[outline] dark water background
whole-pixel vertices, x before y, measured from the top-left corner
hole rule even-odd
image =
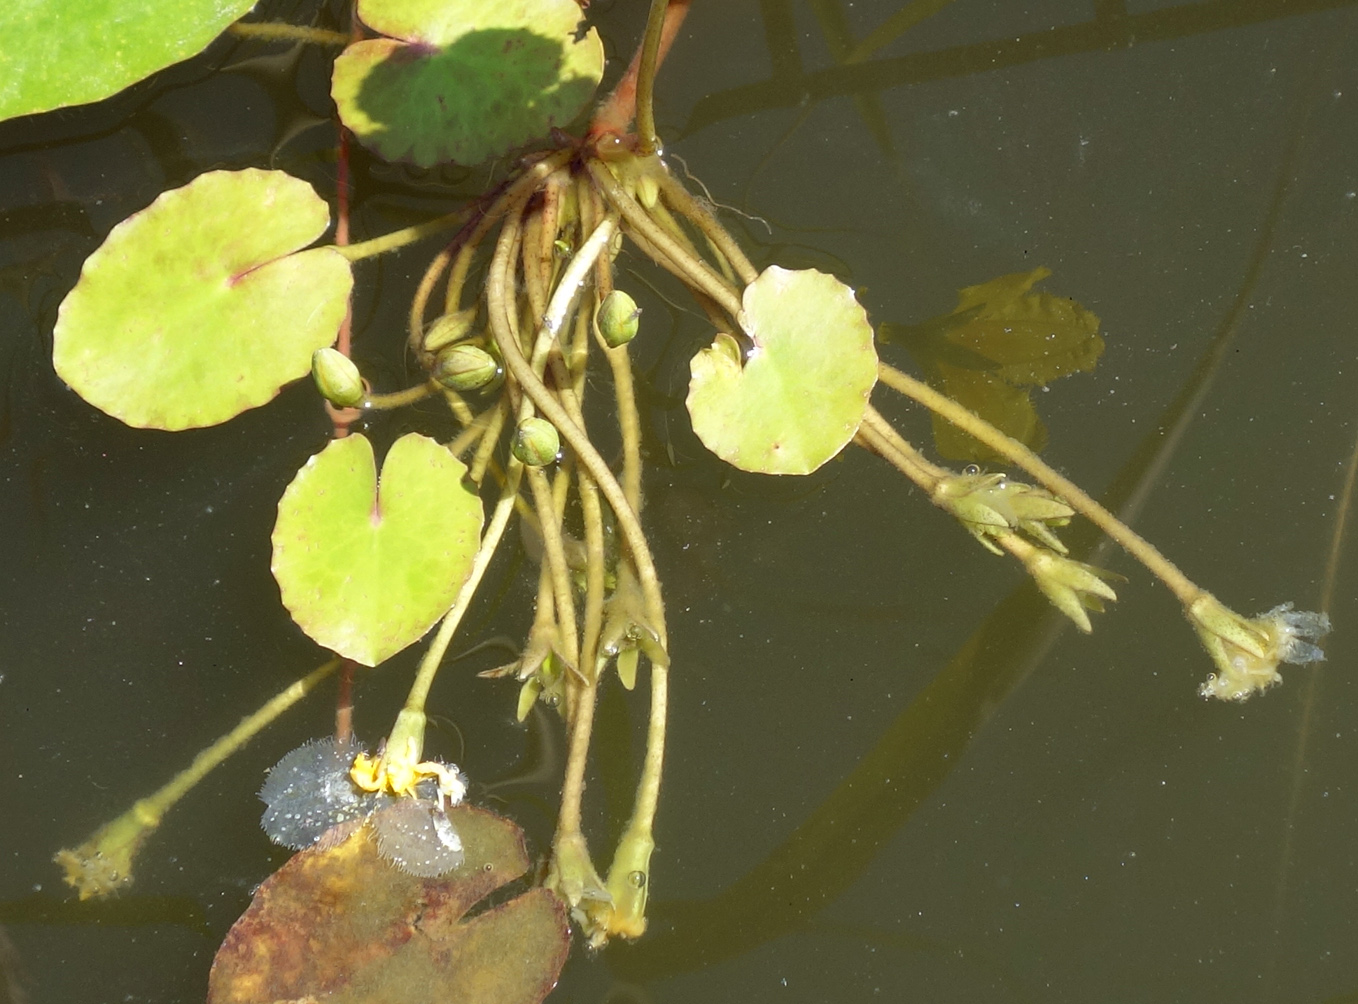
[[[1352,552],[1341,554],[1327,662],[1244,706],[1204,704],[1194,691],[1211,667],[1168,593],[1121,555],[1104,559],[1129,579],[1091,637],[992,628],[967,671],[980,682],[930,720],[947,741],[901,778],[885,773],[797,883],[747,883],[742,938],[702,938],[703,918],[731,915],[722,891],[765,861],[854,770],[892,726],[1008,596],[1021,621],[1043,611],[1013,563],[986,554],[884,465],[856,451],[804,481],[739,476],[705,453],[687,428],[682,401],[688,355],[710,335],[681,301],[650,300],[641,357],[650,374],[648,524],[666,587],[675,662],[670,752],[653,866],[653,934],[637,946],[575,956],[553,1001],[1317,1001],[1358,999],[1358,691],[1354,681]],[[762,261],[829,268],[856,286],[875,321],[915,322],[952,308],[956,288],[1045,264],[1050,288],[1099,314],[1108,346],[1099,368],[1036,395],[1051,434],[1047,458],[1097,495],[1115,481],[1223,329],[1229,340],[1213,383],[1159,474],[1136,526],[1199,581],[1246,614],[1289,600],[1316,608],[1355,428],[1355,317],[1358,313],[1358,26],[1352,4],[1253,0],[1222,4],[959,0],[883,50],[870,74],[839,71],[810,3],[697,2],[659,84],[661,131],[715,198],[768,222],[730,220]],[[258,830],[261,773],[289,748],[330,729],[329,692],[294,711],[186,797],[142,852],[136,886],[109,908],[73,908],[50,858],[163,782],[200,748],[322,657],[286,618],[267,568],[275,500],[329,428],[306,385],[220,428],[172,435],[128,430],[77,400],[50,370],[50,326],[84,259],[116,222],[206,169],[274,165],[334,192],[325,61],[319,54],[227,42],[105,104],[0,126],[0,808],[0,915],[34,1003],[201,1000],[212,952],[259,882],[286,858]],[[469,770],[476,796],[519,819],[540,848],[549,839],[554,783],[534,780],[539,755],[558,768],[551,720],[516,726],[509,686],[475,678],[470,662],[445,669],[430,704],[445,720],[430,745]],[[361,238],[446,210],[485,181],[483,169],[413,175],[358,157],[355,227]],[[390,389],[404,378],[397,340],[410,288],[432,250],[424,246],[360,268],[357,356]],[[607,696],[591,826],[602,849],[643,703]],[[522,636],[531,597],[507,560],[465,637]],[[371,741],[387,731],[419,648],[364,679],[356,726]],[[594,4],[612,53],[630,53],[642,4]],[[898,5],[824,2],[861,39]],[[927,416],[889,406],[910,439],[929,442]],[[425,422],[420,413],[378,424],[379,438]],[[926,773],[932,780],[902,800],[892,789]],[[275,16],[302,23],[311,12],[282,3]]]

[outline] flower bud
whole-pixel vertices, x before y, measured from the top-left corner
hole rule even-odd
[[[544,466],[555,461],[560,451],[559,435],[556,428],[547,420],[535,416],[522,421],[515,431],[511,445],[511,451],[515,457],[527,466],[536,467]]]
[[[632,297],[622,290],[615,289],[601,302],[596,318],[600,333],[605,343],[611,348],[616,348],[629,342],[636,336],[639,326],[640,311]]]
[[[472,307],[456,312],[442,315],[433,322],[425,334],[423,343],[426,351],[437,354],[441,349],[465,337],[470,329],[476,314],[476,308]]]
[[[500,374],[499,366],[495,358],[482,348],[468,344],[455,344],[444,348],[436,357],[432,375],[437,382],[450,389],[460,391],[476,390],[487,386]]]
[[[364,400],[365,389],[358,369],[352,360],[334,348],[326,347],[314,351],[312,359],[312,376],[321,394],[332,404],[340,408],[356,407]]]

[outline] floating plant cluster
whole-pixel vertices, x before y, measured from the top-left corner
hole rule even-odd
[[[414,796],[394,796],[385,792],[367,792],[354,783],[349,772],[357,756],[365,751],[353,737],[342,741],[331,738],[312,740],[288,753],[270,770],[258,796],[267,804],[260,824],[273,842],[297,851],[317,845],[333,846],[365,824],[371,824],[380,855],[405,873],[430,879],[455,870],[463,861],[463,842],[444,808],[461,800],[459,792],[442,798],[436,779],[426,778],[417,783]],[[456,767],[448,770],[460,779]]]

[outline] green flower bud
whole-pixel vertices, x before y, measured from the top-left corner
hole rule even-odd
[[[614,289],[601,303],[596,316],[598,327],[605,343],[611,348],[616,348],[629,342],[636,336],[639,326],[640,311],[632,297],[622,290]]]
[[[442,315],[433,322],[424,337],[423,345],[426,351],[437,354],[441,349],[465,337],[470,329],[475,318],[476,308],[472,307],[454,313]]]
[[[330,346],[314,351],[312,359],[312,374],[319,391],[331,404],[341,408],[355,407],[361,403],[365,396],[365,389],[358,368],[347,356]]]
[[[521,422],[515,431],[511,445],[512,454],[527,466],[536,467],[544,466],[555,461],[560,451],[559,435],[555,427],[543,418],[533,417]]]
[[[455,344],[447,347],[438,353],[432,373],[433,378],[447,388],[459,391],[477,390],[486,387],[498,377],[500,372],[497,360],[482,348],[468,344]]]

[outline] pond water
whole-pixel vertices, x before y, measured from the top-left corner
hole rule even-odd
[[[1097,313],[1108,346],[1097,368],[1034,395],[1050,433],[1045,458],[1091,491],[1128,502],[1137,529],[1230,606],[1250,615],[1287,600],[1332,614],[1327,661],[1244,705],[1205,703],[1196,692],[1211,666],[1170,594],[1119,552],[1095,559],[1128,577],[1088,638],[1057,623],[1014,562],[988,555],[884,464],[855,449],[806,480],[742,476],[704,452],[682,406],[688,358],[711,335],[686,301],[651,296],[638,351],[647,373],[648,527],[666,589],[674,660],[670,750],[652,870],[652,932],[635,945],[573,955],[552,1001],[1358,1001],[1358,729],[1353,548],[1342,548],[1328,595],[1325,575],[1358,426],[1353,318],[1358,315],[1358,11],[1340,0],[1183,3],[954,0],[853,67],[838,61],[896,11],[896,2],[696,2],[660,80],[657,113],[668,147],[723,205],[757,261],[830,269],[857,288],[874,321],[913,323],[951,310],[958,288],[1046,265],[1046,288]],[[266,698],[324,658],[288,619],[267,568],[276,498],[330,428],[307,385],[220,428],[172,435],[131,430],[89,408],[56,379],[49,360],[55,309],[108,229],[162,192],[214,167],[283,167],[333,192],[333,141],[321,54],[227,42],[105,104],[0,126],[0,440],[0,706],[3,962],[34,1004],[201,1000],[214,950],[258,883],[287,858],[259,830],[261,776],[286,751],[331,729],[329,692],[294,710],[190,794],[145,847],[133,890],[106,905],[75,905],[50,858],[160,784]],[[550,715],[514,723],[514,688],[473,674],[450,664],[433,690],[433,750],[468,771],[475,800],[517,818],[540,849],[549,840],[562,743]],[[485,181],[485,170],[409,173],[357,157],[355,230],[367,236],[447,210]],[[405,378],[395,338],[427,248],[367,265],[355,305],[358,356],[391,388]],[[606,693],[590,811],[600,847],[626,798],[644,702]],[[523,636],[532,604],[522,567],[503,562],[465,640]],[[359,680],[356,729],[372,742],[389,727],[420,646]],[[611,56],[631,51],[642,4],[595,2]],[[928,446],[930,422],[918,409],[884,405],[910,440]],[[386,436],[427,420],[418,412],[377,425]],[[277,4],[277,18],[308,22],[306,5]],[[638,289],[655,276],[633,256]]]

